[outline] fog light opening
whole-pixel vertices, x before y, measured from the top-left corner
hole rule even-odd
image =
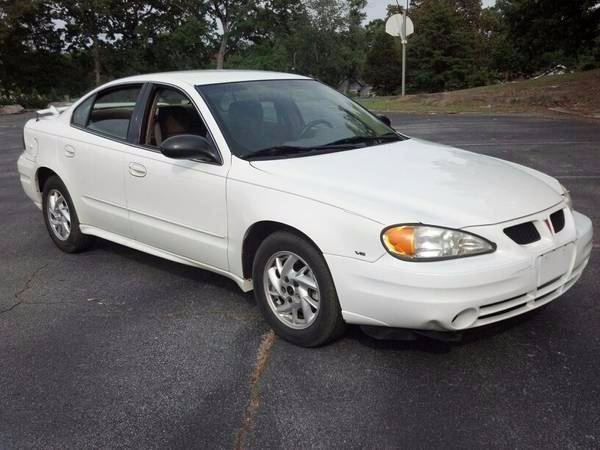
[[[470,308],[465,310],[464,310],[457,314],[452,321],[452,326],[456,329],[464,329],[469,327],[474,324],[478,316],[476,308]]]

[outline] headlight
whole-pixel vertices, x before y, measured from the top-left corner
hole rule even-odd
[[[390,254],[401,259],[413,261],[431,261],[472,256],[493,252],[497,249],[495,244],[479,236],[463,231],[427,225],[413,224],[391,226],[383,230],[381,237],[383,245]]]
[[[569,191],[561,184],[561,187],[563,191],[562,195],[567,205],[571,210],[573,209],[571,196]]]

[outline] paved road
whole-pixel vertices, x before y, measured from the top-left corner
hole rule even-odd
[[[102,240],[90,252],[69,256],[58,251],[47,237],[40,213],[20,190],[15,164],[20,148],[20,129],[25,119],[19,116],[0,118],[0,339],[0,448],[141,447],[233,447],[237,444],[247,448],[368,447],[493,447],[600,448],[600,257],[597,246],[585,277],[562,298],[529,315],[469,333],[461,343],[447,344],[423,339],[413,342],[376,342],[353,327],[342,340],[321,349],[300,349],[270,336],[251,295],[242,294],[232,282],[212,274],[155,258]],[[571,189],[576,207],[593,218],[598,234],[600,219],[600,124],[562,117],[393,115],[393,123],[406,133],[523,163],[557,176]]]

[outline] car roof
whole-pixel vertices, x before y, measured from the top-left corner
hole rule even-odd
[[[146,74],[133,76],[116,80],[110,83],[137,82],[160,82],[178,84],[185,83],[192,86],[201,85],[248,81],[286,79],[311,79],[300,75],[276,72],[249,70],[191,70],[187,71],[180,71]]]

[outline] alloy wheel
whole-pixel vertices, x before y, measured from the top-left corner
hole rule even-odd
[[[50,226],[54,235],[60,240],[65,241],[69,238],[71,231],[71,219],[69,207],[67,202],[63,195],[56,189],[52,189],[48,194],[47,203],[47,213]]]
[[[275,316],[288,327],[295,329],[307,329],[315,320],[320,310],[320,292],[317,280],[312,270],[305,260],[291,252],[283,251],[275,254],[269,259],[265,267],[263,278],[264,288],[268,303]]]

